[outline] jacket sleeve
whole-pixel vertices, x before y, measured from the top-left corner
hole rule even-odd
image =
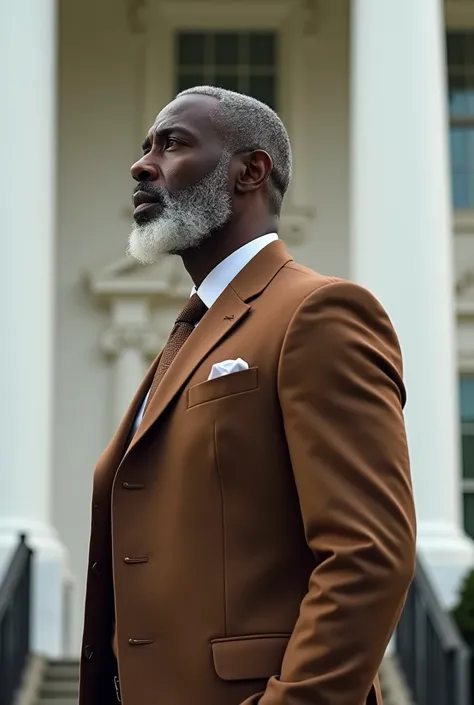
[[[400,614],[414,572],[415,556],[415,519],[403,410],[405,400],[401,355],[396,335],[385,311],[370,293],[354,284],[335,281],[313,292],[298,308],[287,331],[281,355],[278,384],[283,420],[308,544],[314,553],[316,565],[282,664],[281,677],[270,679],[259,705],[362,705],[367,697]]]

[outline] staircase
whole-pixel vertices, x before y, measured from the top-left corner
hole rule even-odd
[[[29,685],[25,690],[22,697],[18,698],[17,705],[77,705],[78,695],[79,665],[77,661],[60,661],[56,662],[42,662],[30,670]],[[412,705],[412,701],[407,695],[407,690],[395,659],[391,657],[386,657],[380,673],[384,701],[384,705]]]
[[[45,664],[43,672],[43,677],[38,690],[34,705],[77,705],[78,699],[79,665],[77,661],[59,661],[57,662],[49,662]]]

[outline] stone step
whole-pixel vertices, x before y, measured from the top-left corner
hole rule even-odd
[[[43,682],[40,689],[40,698],[56,698],[61,697],[70,698],[78,696],[78,689],[79,685],[77,679],[71,680],[50,680],[48,679]]]
[[[77,705],[77,696],[72,698],[47,698],[45,699],[41,698],[36,701],[36,705]]]
[[[57,662],[51,662],[47,665],[46,672],[46,678],[51,679],[65,680],[72,679],[79,679],[79,663],[76,661],[59,661]]]

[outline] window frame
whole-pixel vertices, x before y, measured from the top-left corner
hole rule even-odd
[[[447,0],[445,3],[445,37],[450,32],[474,30],[474,4],[463,0]],[[455,234],[474,233],[474,206],[470,208],[455,208],[453,202],[453,210],[454,228]],[[460,125],[459,119],[452,117],[448,108],[448,125],[450,129],[453,126]],[[446,52],[446,72],[447,80],[449,70],[447,54]],[[473,120],[469,120],[468,124],[474,126],[474,117]],[[451,158],[450,152],[450,177],[452,173]]]

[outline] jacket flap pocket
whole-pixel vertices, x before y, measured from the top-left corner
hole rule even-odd
[[[188,408],[206,402],[219,398],[254,390],[258,388],[258,368],[254,367],[246,370],[236,372],[221,376],[214,379],[203,382],[192,387],[188,391]]]
[[[224,680],[266,679],[280,674],[282,661],[290,636],[289,634],[277,634],[273,635],[257,635],[213,640],[211,643],[215,670],[218,676]]]

